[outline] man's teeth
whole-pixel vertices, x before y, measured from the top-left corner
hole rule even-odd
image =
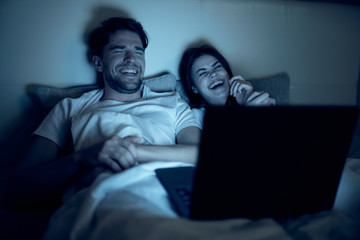
[[[218,81],[214,82],[214,83],[210,85],[210,89],[214,89],[214,88],[218,87],[218,86],[223,84],[223,81]]]
[[[137,74],[137,70],[131,69],[123,69],[122,68],[121,73],[126,74]]]

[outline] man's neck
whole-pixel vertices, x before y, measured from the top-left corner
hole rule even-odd
[[[105,100],[113,100],[123,102],[132,102],[137,100],[141,98],[141,87],[137,92],[133,93],[122,93],[118,92],[111,88],[107,86],[105,86],[104,91],[104,95],[102,99]]]

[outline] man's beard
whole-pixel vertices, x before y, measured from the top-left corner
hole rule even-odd
[[[109,87],[116,91],[120,93],[131,94],[137,92],[140,88],[142,84],[142,80],[140,79],[134,80],[134,84],[126,84],[120,79],[121,78],[116,76],[114,77],[109,75],[111,74],[105,74],[108,76],[105,76],[105,81],[108,83]]]

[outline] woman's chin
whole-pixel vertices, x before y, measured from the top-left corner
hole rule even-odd
[[[227,95],[222,97],[217,96],[210,101],[207,101],[211,104],[209,105],[224,106],[226,103],[227,99]]]

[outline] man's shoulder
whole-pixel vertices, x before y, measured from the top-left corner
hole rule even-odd
[[[97,89],[85,93],[78,97],[74,98],[69,97],[65,98],[57,104],[57,107],[70,110],[70,112],[78,110],[93,104],[97,102],[99,102],[103,95],[103,89]]]
[[[85,100],[85,101],[90,99],[94,99],[99,100],[101,99],[103,95],[104,89],[99,89],[101,88],[93,90],[92,90],[88,92],[86,92],[79,97],[77,98],[71,98],[76,101],[77,100],[81,101]]]
[[[83,93],[81,96],[77,97],[67,97],[63,99],[63,101],[74,102],[86,102],[92,99],[95,101],[98,100],[100,100],[103,94],[103,89],[96,89],[88,92]]]

